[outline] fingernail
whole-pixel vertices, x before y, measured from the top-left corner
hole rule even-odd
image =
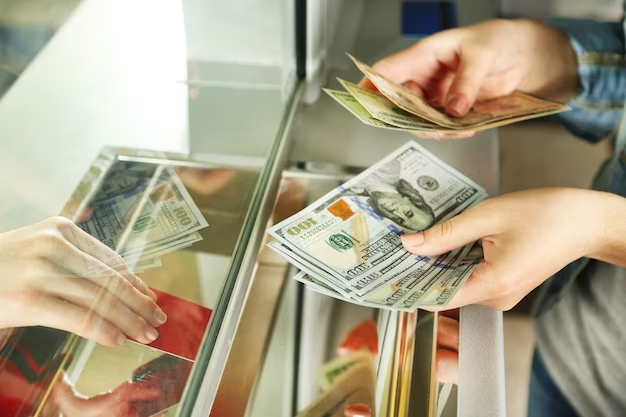
[[[437,107],[441,107],[443,104],[443,103],[440,97],[436,97],[429,100],[430,104],[433,106]]]
[[[159,335],[159,334],[156,330],[156,329],[151,328],[146,331],[146,338],[151,342],[157,339]]]
[[[117,337],[116,340],[117,345],[120,346],[126,343],[127,339],[125,335],[120,333]]]
[[[401,240],[404,246],[412,247],[421,245],[424,241],[425,240],[424,233],[420,232],[419,233],[407,234],[405,234],[401,236]]]
[[[359,403],[357,404],[353,404],[349,406],[344,409],[344,415],[347,417],[367,417],[371,416],[371,411],[370,407],[365,404]]]
[[[466,114],[469,109],[469,104],[465,97],[461,96],[455,96],[450,99],[447,104],[446,108],[449,113],[454,116],[462,116]]]
[[[154,314],[154,321],[159,325],[160,325],[166,322],[167,318],[167,316],[161,309],[157,307]]]

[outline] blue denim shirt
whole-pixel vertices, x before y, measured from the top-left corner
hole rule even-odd
[[[567,35],[577,56],[580,82],[579,89],[569,104],[573,109],[560,116],[563,125],[574,134],[590,142],[597,142],[607,137],[616,130],[622,117],[626,95],[625,34],[623,23],[610,23],[587,20],[561,19],[553,19],[548,24],[559,29]],[[563,290],[575,279],[588,263],[588,258],[582,258],[565,267],[543,285],[541,294],[535,305],[535,314],[539,315],[548,310],[563,294]],[[593,189],[617,194],[626,197],[626,156],[625,149],[616,149],[614,156],[604,163],[594,181]],[[626,135],[626,124],[618,135]]]

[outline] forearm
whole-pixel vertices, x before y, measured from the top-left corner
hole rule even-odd
[[[597,212],[597,228],[598,232],[596,237],[590,246],[588,257],[619,266],[626,268],[626,198],[614,194],[598,192],[599,208]]]

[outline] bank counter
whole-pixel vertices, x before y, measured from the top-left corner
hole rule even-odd
[[[364,328],[375,335],[374,390],[367,402],[375,416],[504,416],[502,314],[476,305],[459,310],[459,384],[437,381],[439,313],[401,313],[356,306],[308,290],[292,278],[298,271],[268,249],[267,228],[303,208],[413,138],[406,133],[367,127],[321,92],[321,87],[339,88],[336,76],[356,83],[361,77],[344,52],[371,63],[416,41],[400,32],[403,2],[271,0],[206,1],[88,0],[74,3],[66,18],[47,30],[52,33],[0,99],[0,193],[0,233],[21,228],[61,214],[120,253],[129,267],[151,288],[168,319],[150,346],[130,340],[118,347],[109,347],[67,332],[43,327],[0,329],[0,416],[250,416],[295,416],[316,400],[330,382],[318,371],[338,357],[349,333]],[[491,196],[498,194],[498,131],[490,130],[463,141],[418,141],[422,146],[485,188]],[[460,26],[485,19],[497,13],[491,1],[446,3]],[[108,308],[101,293],[90,306],[94,314]],[[6,32],[23,28],[19,21],[4,23]]]

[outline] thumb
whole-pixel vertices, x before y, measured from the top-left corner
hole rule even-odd
[[[450,87],[447,94],[445,107],[447,112],[454,116],[460,117],[466,115],[474,104],[484,79],[488,72],[492,59],[486,59],[484,51],[478,53],[479,51],[464,50],[461,57],[459,67]]]
[[[401,235],[401,238],[404,248],[408,251],[415,254],[425,256],[436,256],[459,248],[476,241],[486,236],[492,235],[496,231],[494,217],[486,214],[482,209],[482,204],[444,222],[440,223],[425,231],[412,234]]]

